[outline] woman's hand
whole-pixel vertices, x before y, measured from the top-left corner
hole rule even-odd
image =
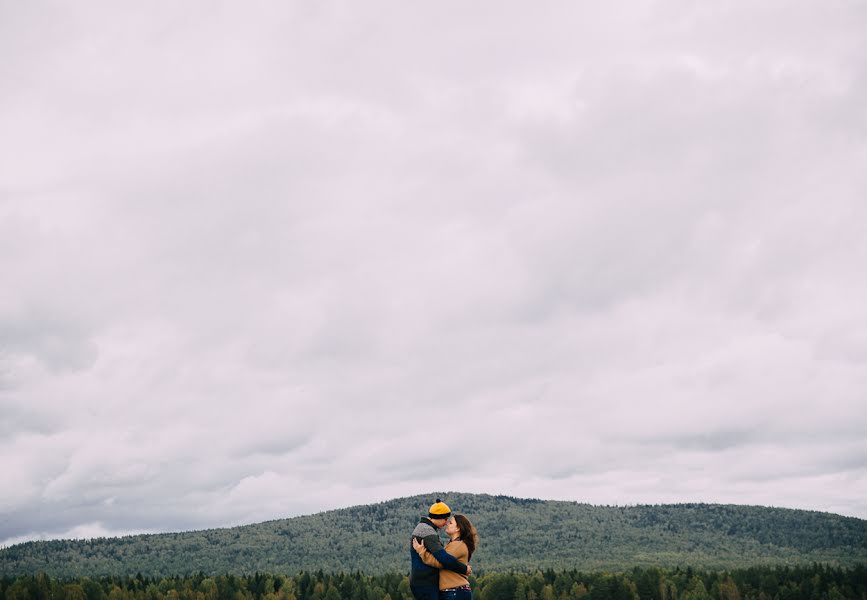
[[[414,548],[417,553],[421,554],[424,549],[424,545],[421,541],[414,537],[412,539],[412,543]]]

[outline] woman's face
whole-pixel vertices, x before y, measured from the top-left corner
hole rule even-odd
[[[458,533],[459,529],[455,521],[454,517],[450,517],[447,522],[445,530],[446,534],[450,536]]]

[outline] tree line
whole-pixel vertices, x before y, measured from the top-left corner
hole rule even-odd
[[[809,566],[783,567],[762,566],[726,571],[709,571],[690,567],[670,569],[636,567],[626,572],[584,572],[576,570],[483,573],[471,579],[475,600],[841,600],[846,599],[867,600],[867,565],[845,568],[813,563]],[[0,600],[412,600],[407,575],[400,573],[369,575],[360,572],[326,573],[320,570],[289,575],[257,573],[250,575],[208,575],[204,573],[181,577],[120,576],[56,578],[43,574],[0,577]]]

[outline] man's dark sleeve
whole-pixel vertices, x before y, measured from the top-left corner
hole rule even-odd
[[[443,568],[456,572],[463,575],[467,575],[467,566],[459,561],[453,556],[447,553],[443,547],[437,535],[430,535],[422,539],[425,547],[443,566]]]

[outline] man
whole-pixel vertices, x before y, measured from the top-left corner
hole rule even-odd
[[[445,551],[438,534],[438,529],[444,527],[451,514],[450,508],[438,498],[435,503],[430,507],[428,517],[422,517],[412,533],[412,537],[421,541],[429,552],[447,569],[465,575],[471,574],[471,568],[458,561]],[[439,569],[426,565],[410,543],[411,566],[410,583],[410,588],[416,600],[437,600],[439,587]]]

